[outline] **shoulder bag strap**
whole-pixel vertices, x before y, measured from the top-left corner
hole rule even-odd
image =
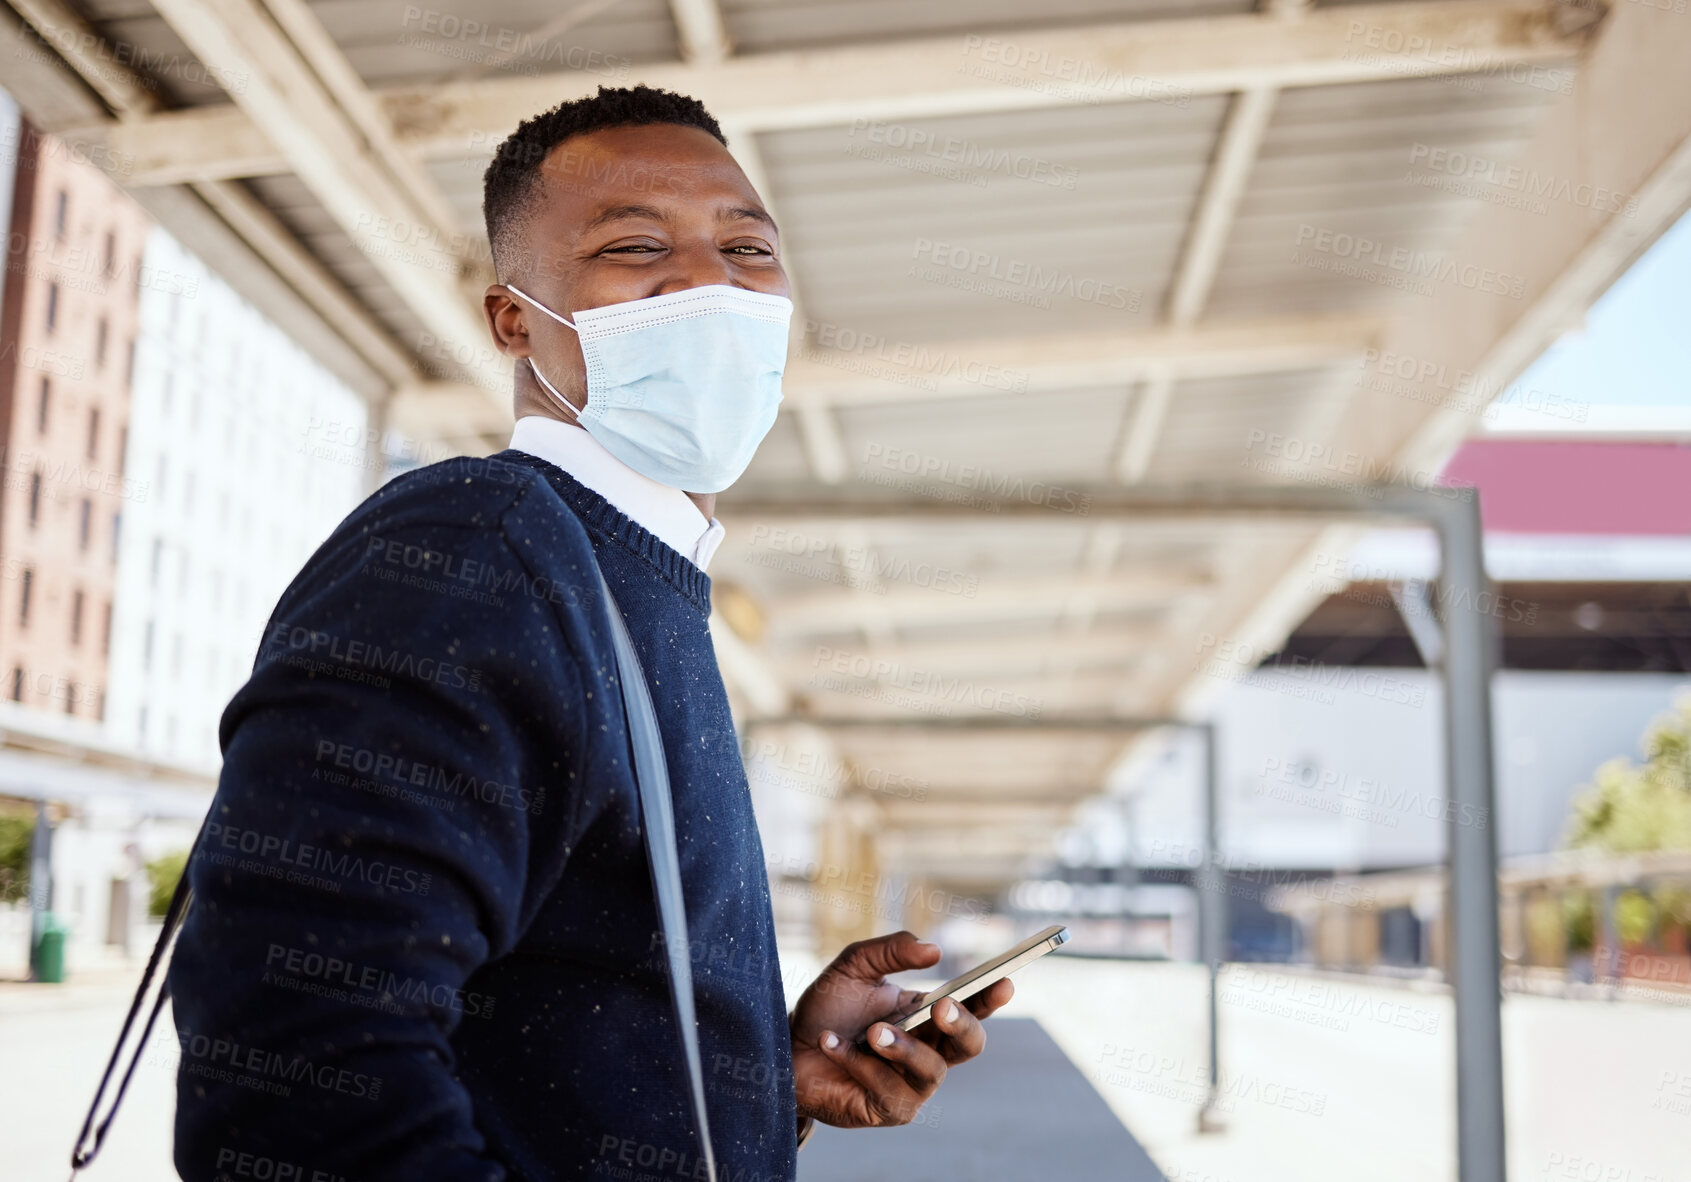
[[[696,1125],[709,1182],[715,1182],[717,1176],[709,1128],[696,1023],[689,942],[687,937],[670,787],[658,723],[647,683],[620,610],[601,571],[600,578],[611,622],[614,653],[633,748],[634,768],[640,794],[644,836],[663,934],[673,1000],[688,1067]],[[120,1107],[132,1077],[168,995],[168,968],[162,977],[159,992],[141,1032],[131,1063],[121,1076],[109,1111],[96,1123],[99,1107],[118,1065],[124,1045],[192,900],[187,874],[204,832],[202,824],[167,912],[165,920],[72,1152],[72,1179],[97,1156]]]
[[[600,579],[610,617],[617,672],[633,747],[634,769],[640,795],[644,837],[662,927],[674,1006],[687,1061],[696,1126],[709,1182],[715,1182],[717,1175],[709,1128],[697,1031],[689,942],[687,935],[671,791],[659,726],[649,690],[623,616],[601,570]]]
[[[97,1156],[120,1107],[155,1024],[169,995],[168,966],[162,975],[159,971],[172,949],[172,942],[194,898],[189,883],[189,873],[206,825],[203,820],[167,909],[163,924],[73,1149],[71,1157],[71,1180]],[[109,1111],[95,1124],[101,1102],[118,1066],[122,1050],[141,1010],[147,993],[156,975],[160,978],[159,992],[141,1030],[131,1061],[119,1080]]]

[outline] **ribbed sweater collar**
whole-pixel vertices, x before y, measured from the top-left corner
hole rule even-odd
[[[528,467],[540,472],[565,502],[590,530],[628,551],[654,568],[658,575],[705,615],[710,613],[710,577],[697,566],[596,492],[588,488],[558,466],[525,452],[509,449],[491,458]]]

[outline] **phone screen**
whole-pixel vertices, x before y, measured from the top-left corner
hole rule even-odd
[[[907,1031],[913,1029],[929,1020],[933,1005],[948,997],[961,1002],[1065,943],[1069,938],[1068,929],[1060,924],[1049,927],[1000,954],[981,963],[926,994],[911,1008],[880,1019]],[[867,1034],[856,1040],[860,1048],[867,1047]]]

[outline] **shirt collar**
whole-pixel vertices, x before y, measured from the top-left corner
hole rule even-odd
[[[695,503],[682,491],[650,479],[616,458],[584,429],[552,418],[530,415],[518,419],[509,446],[558,466],[587,488],[599,494],[626,515],[703,570],[723,540],[724,528],[714,516],[707,521]]]

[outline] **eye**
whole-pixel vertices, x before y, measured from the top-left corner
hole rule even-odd
[[[646,253],[658,251],[662,248],[649,243],[633,243],[608,248],[600,253],[604,254],[627,253]]]
[[[767,247],[756,244],[743,243],[730,246],[724,249],[730,252],[745,252],[743,257],[750,257],[758,255],[773,256],[773,251]]]

